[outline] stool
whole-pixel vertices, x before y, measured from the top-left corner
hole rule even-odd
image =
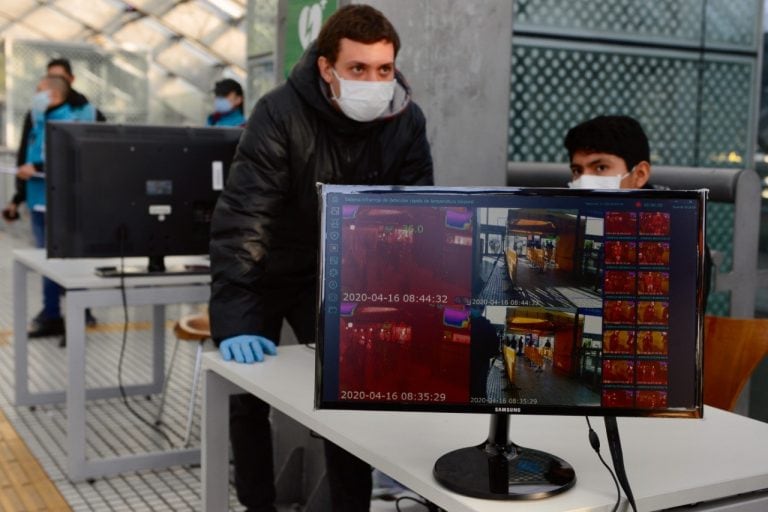
[[[205,341],[211,338],[208,312],[185,315],[174,324],[173,330],[176,336],[176,340],[161,394],[160,404],[155,423],[160,426],[165,403],[167,387],[170,380],[180,340],[198,342],[195,361],[193,378],[188,409],[186,427],[183,443],[183,448],[188,446],[191,430],[201,364],[201,358]]]

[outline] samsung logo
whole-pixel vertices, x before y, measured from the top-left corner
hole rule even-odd
[[[521,411],[522,410],[518,407],[495,407],[495,412],[500,413],[520,413]]]

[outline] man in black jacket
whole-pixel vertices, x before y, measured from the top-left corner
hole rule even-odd
[[[70,86],[66,101],[70,106],[77,109],[82,108],[89,103],[88,98],[71,87],[75,79],[70,62],[67,58],[54,58],[47,63],[47,76],[63,78]],[[15,193],[11,201],[3,211],[4,218],[10,221],[18,219],[18,206],[26,200],[26,180],[16,178]],[[26,163],[27,145],[32,125],[31,115],[28,111],[24,118],[20,143],[17,153],[16,166],[20,167]],[[105,115],[96,108],[96,120],[102,122],[106,121]],[[37,325],[32,331],[39,330]]]
[[[366,5],[349,5],[332,15],[285,83],[263,97],[252,112],[236,152],[227,183],[213,214],[211,236],[212,292],[210,306],[212,334],[224,359],[248,363],[262,360],[265,354],[275,355],[282,321],[286,319],[301,343],[314,341],[319,218],[315,183],[433,185],[432,161],[422,111],[410,98],[410,88],[394,66],[400,40],[393,26],[378,10]],[[235,466],[235,482],[239,500],[251,511],[275,511],[269,405],[249,395],[238,395],[231,400],[231,436]],[[331,443],[326,441],[326,460],[334,512],[369,510],[371,481],[370,466]]]
[[[68,92],[64,102],[74,110],[83,110],[91,107],[87,98],[82,94],[71,87],[75,79],[70,62],[67,58],[54,58],[47,63],[47,77],[60,78],[66,82]],[[64,335],[64,319],[59,315],[52,317],[46,314],[45,308],[33,318],[28,334],[29,338],[33,338]],[[15,183],[15,193],[11,200],[3,210],[3,217],[10,222],[19,218],[18,207],[27,200],[27,181],[17,176]],[[33,126],[31,112],[27,111],[24,119],[21,138],[16,160],[17,167],[23,167],[27,162],[27,155],[30,136]],[[96,320],[89,307],[86,311],[86,324],[95,326]],[[56,284],[48,280],[49,293],[53,295],[55,289],[62,290]],[[105,116],[97,109],[95,109],[95,121],[106,121]],[[61,347],[66,342],[62,338]]]

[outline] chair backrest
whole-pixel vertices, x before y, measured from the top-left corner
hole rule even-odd
[[[706,316],[704,334],[704,403],[719,408],[732,411],[735,407],[741,391],[757,366],[768,354],[768,319],[737,318]]]

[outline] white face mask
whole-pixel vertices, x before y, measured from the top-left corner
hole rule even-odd
[[[602,176],[585,174],[574,180],[568,183],[569,188],[580,189],[620,189],[622,180],[630,175],[627,173],[621,176]]]
[[[51,99],[50,90],[43,90],[35,93],[32,99],[31,110],[36,114],[41,114],[45,112],[50,103]]]
[[[349,80],[341,78],[332,67],[332,72],[339,81],[340,93],[338,97],[332,92],[333,98],[347,117],[357,121],[364,122],[373,121],[386,111],[394,97],[395,80],[387,81],[367,81]]]

